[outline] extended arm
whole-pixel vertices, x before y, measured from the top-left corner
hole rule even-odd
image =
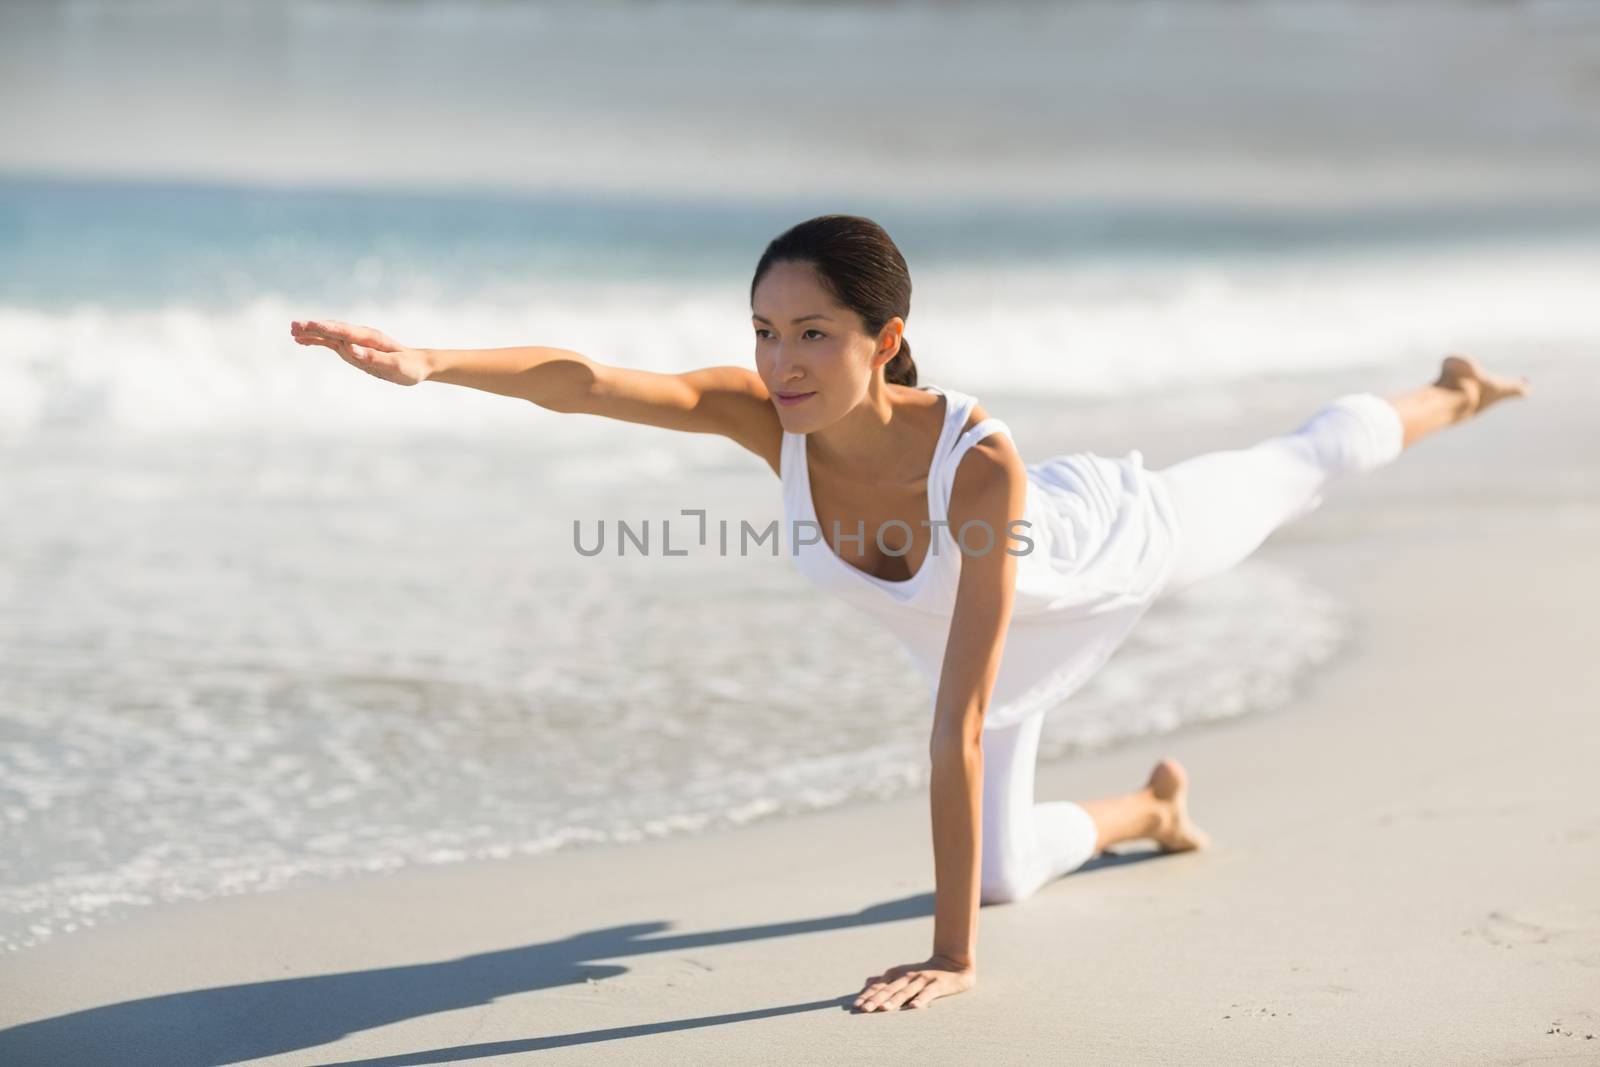
[[[714,366],[678,373],[661,373],[602,364],[572,350],[543,347],[515,347],[492,349],[426,349],[427,380],[465,386],[524,399],[551,410],[595,415],[685,432],[722,434],[762,456],[774,450],[778,425],[766,387],[752,369],[735,366]]]
[[[406,386],[432,380],[522,399],[552,411],[589,414],[681,431],[724,435],[765,459],[776,469],[782,430],[762,379],[752,369],[736,366],[714,366],[678,373],[661,373],[607,365],[565,348],[528,346],[481,349],[408,348],[374,328],[327,320],[293,321],[291,332],[298,344],[330,347],[349,363],[379,378]]]
[[[1002,657],[1015,591],[1016,558],[1007,550],[1010,522],[1025,515],[1026,468],[1006,435],[994,434],[975,445],[961,461],[951,495],[950,530],[955,537],[968,522],[971,554],[963,553],[960,582],[938,688],[930,746],[931,769],[930,792],[936,884],[933,955],[926,963],[891,968],[861,996],[864,1010],[907,1003],[920,1007],[931,999],[970,988],[976,977],[976,940],[980,884],[983,780],[982,729]],[[982,552],[992,531],[992,548]]]

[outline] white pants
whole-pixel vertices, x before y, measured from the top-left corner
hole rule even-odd
[[[1176,558],[1162,597],[1230,568],[1254,552],[1276,528],[1318,507],[1330,485],[1344,475],[1369,471],[1393,461],[1402,451],[1403,423],[1395,406],[1374,393],[1353,393],[1332,400],[1296,429],[1264,439],[1250,447],[1204,453],[1150,474],[1164,481],[1179,518]],[[1012,726],[984,730],[981,902],[1002,903],[1026,898],[1047,882],[1079,868],[1101,849],[1093,819],[1083,807],[1070,801],[1034,802],[1034,777],[1039,739],[1046,711]]]

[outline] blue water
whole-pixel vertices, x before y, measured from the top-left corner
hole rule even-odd
[[[579,198],[529,194],[253,188],[190,182],[0,177],[0,303],[60,312],[86,303],[115,311],[170,306],[217,312],[266,295],[339,304],[364,299],[462,301],[545,279],[670,279],[720,283],[749,273],[766,241],[802,218],[840,208],[802,202],[740,203],[645,197]],[[862,198],[850,212],[869,215],[889,229],[909,261],[921,269],[1070,271],[1074,266],[1234,262],[1253,259],[1294,264],[1309,256],[1366,255],[1534,244],[1543,249],[1592,248],[1600,237],[1600,207],[1577,202],[1318,211],[1078,202],[1052,209],[1020,209],[968,199],[943,208],[901,207]]]

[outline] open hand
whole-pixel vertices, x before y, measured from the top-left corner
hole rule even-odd
[[[868,978],[865,988],[855,1001],[855,1006],[864,1012],[876,1010],[897,1010],[902,1006],[921,1008],[934,999],[970,990],[976,983],[976,968],[971,965],[963,965],[947,957],[935,955],[924,962],[892,966],[882,974]]]
[[[334,350],[348,363],[374,376],[393,383],[408,386],[418,384],[429,376],[427,356],[421,351],[404,347],[379,330],[332,320],[291,321],[291,334],[297,343],[303,345],[319,345]]]

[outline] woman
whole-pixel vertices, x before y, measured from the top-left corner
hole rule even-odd
[[[573,351],[535,346],[481,350],[411,349],[370,328],[329,321],[293,322],[290,331],[299,344],[326,346],[365,372],[402,386],[435,380],[521,398],[551,410],[594,414],[682,431],[723,434],[763,459],[781,480],[797,566],[813,581],[871,613],[898,637],[931,685],[930,788],[937,892],[932,955],[869,978],[854,1005],[864,1011],[919,1007],[975,984],[977,906],[1022,898],[1114,843],[1149,837],[1165,852],[1204,848],[1209,838],[1188,818],[1186,773],[1176,760],[1161,760],[1136,793],[1090,801],[1033,803],[1035,755],[1045,711],[1083,683],[1111,654],[1152,600],[1232,566],[1255,550],[1275,528],[1315,507],[1336,478],[1386,464],[1417,439],[1527,390],[1527,382],[1489,375],[1470,359],[1446,357],[1436,382],[1389,398],[1358,392],[1333,399],[1299,427],[1246,448],[1201,454],[1159,471],[1145,469],[1138,451],[1116,460],[1080,452],[1025,465],[1001,423],[966,393],[917,385],[917,372],[903,333],[912,291],[905,261],[884,230],[865,218],[833,214],[804,221],[770,242],[750,286],[756,369],[721,365],[671,375],[604,365]]]

